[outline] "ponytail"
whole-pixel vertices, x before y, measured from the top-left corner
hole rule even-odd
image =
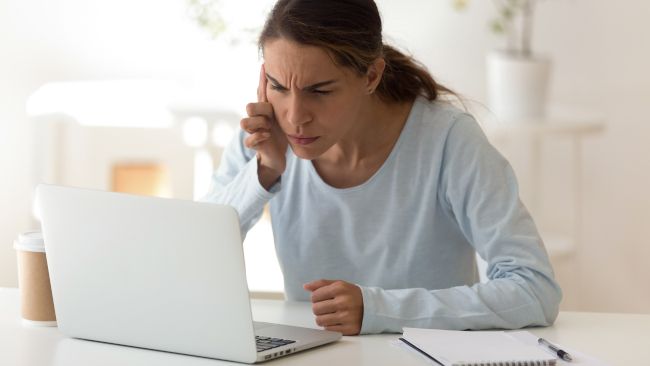
[[[456,95],[453,91],[437,83],[433,78],[424,65],[414,59],[413,57],[406,55],[395,48],[384,44],[383,47],[383,55],[386,65],[382,79],[377,89],[380,97],[384,100],[398,102],[410,101],[414,99],[418,96],[422,96],[431,101],[438,99],[443,94]]]

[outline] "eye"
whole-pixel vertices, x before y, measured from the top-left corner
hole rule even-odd
[[[331,93],[333,91],[327,90],[312,90],[313,93],[321,95],[326,95]]]
[[[270,86],[272,90],[281,91],[286,91],[286,88],[283,87],[272,83],[271,85],[270,83]]]

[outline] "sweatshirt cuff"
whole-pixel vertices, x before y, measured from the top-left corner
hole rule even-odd
[[[372,287],[368,287],[357,285],[361,289],[363,301],[363,316],[360,334],[376,334],[382,332],[381,323],[377,318],[376,313],[376,304],[380,296],[378,292],[381,289]]]
[[[267,201],[271,198],[278,192],[281,190],[281,177],[272,185],[268,191],[261,185],[258,173],[258,159],[254,158],[248,162],[246,167],[248,176],[253,176],[255,179],[251,179],[254,183],[254,189],[257,195],[261,198],[263,198]]]
[[[240,215],[240,221],[243,223],[251,223],[264,207],[264,205],[280,191],[281,187],[281,182],[276,183],[269,192],[260,184],[257,172],[257,159],[251,159],[244,168],[244,174],[241,181],[247,188],[242,191],[247,192],[241,201],[236,206]],[[248,227],[243,231],[245,232],[249,229]]]

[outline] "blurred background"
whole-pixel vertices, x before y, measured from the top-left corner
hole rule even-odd
[[[254,40],[273,1],[197,0],[140,1],[54,0],[2,0],[0,8],[0,286],[17,287],[16,260],[12,243],[19,233],[39,226],[32,213],[32,196],[35,185],[42,182],[194,200],[206,192],[212,170],[217,166],[222,149],[237,129],[246,103],[254,100],[261,60]],[[533,52],[551,61],[544,115],[533,118],[508,118],[495,114],[490,102],[487,59],[508,43],[495,21],[505,15],[499,1],[469,0],[378,0],[386,41],[416,56],[441,83],[461,94],[495,146],[511,161],[520,181],[522,198],[539,226],[564,293],[562,310],[649,313],[650,309],[650,118],[650,46],[646,40],[650,33],[650,2],[639,0],[537,0],[531,36]],[[250,289],[260,296],[282,297],[282,276],[276,260],[267,216],[248,235],[244,245]]]

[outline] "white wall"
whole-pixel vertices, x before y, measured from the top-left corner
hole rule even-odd
[[[650,257],[650,193],[650,147],[646,142],[650,136],[650,119],[645,109],[650,101],[650,51],[642,36],[650,33],[650,3],[643,0],[612,1],[606,0],[541,1],[534,42],[536,49],[551,56],[555,62],[551,101],[592,109],[603,114],[607,121],[607,132],[585,143],[584,230],[584,249],[572,258],[554,261],[558,276],[565,289],[564,309],[643,312],[650,312],[649,269],[646,263]],[[23,113],[25,98],[40,84],[53,80],[128,77],[148,77],[221,80],[227,94],[242,98],[248,88],[254,98],[257,54],[249,49],[235,57],[200,39],[199,33],[184,18],[182,1],[161,2],[157,1],[7,0],[0,2],[0,212],[0,286],[15,285],[15,263],[11,240],[29,225],[31,129]],[[500,43],[485,29],[492,10],[490,1],[472,1],[465,13],[453,12],[450,0],[379,0],[386,32],[394,42],[404,46],[425,63],[439,80],[467,96],[485,102],[484,55]],[[548,162],[565,159],[566,149],[560,147],[545,151]],[[229,73],[234,64],[247,63],[253,73]],[[568,174],[559,169],[547,173],[562,177]]]

